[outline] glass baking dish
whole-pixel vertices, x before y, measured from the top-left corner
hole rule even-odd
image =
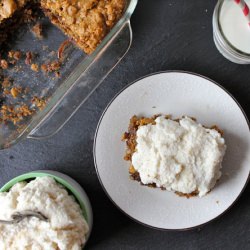
[[[32,91],[32,95],[36,95],[47,100],[45,107],[41,110],[37,110],[35,114],[24,119],[20,127],[10,123],[0,125],[0,149],[8,148],[21,140],[25,138],[38,139],[46,138],[58,132],[92,93],[119,62],[124,56],[130,47],[132,40],[132,32],[130,22],[131,16],[137,4],[137,0],[127,0],[127,4],[126,9],[122,17],[107,35],[98,47],[91,55],[87,55],[77,48],[70,46],[67,50],[67,58],[60,69],[60,77],[50,77],[46,76],[41,72],[37,72],[29,70],[16,71],[12,70],[9,74],[24,87],[29,87]],[[47,18],[43,17],[40,21],[46,28],[46,36],[40,40],[35,39],[29,31],[30,27],[22,30],[18,30],[18,33],[14,39],[15,41],[11,45],[11,49],[25,51],[30,50],[35,51],[39,50],[38,64],[49,58],[51,60],[57,56],[53,51],[57,51],[61,44],[67,39],[64,34],[51,24]],[[30,106],[30,98],[23,98],[21,102]],[[23,65],[24,70],[28,65]]]

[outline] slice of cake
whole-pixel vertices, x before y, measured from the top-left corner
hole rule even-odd
[[[185,116],[181,119],[173,120],[168,116],[155,116],[152,118],[139,118],[135,116],[131,118],[128,130],[123,137],[127,145],[127,150],[124,159],[131,162],[131,166],[129,171],[132,178],[146,185],[157,187],[168,190],[187,197],[197,195],[201,197],[208,193],[215,185],[221,176],[221,165],[226,148],[225,141],[220,130],[217,127],[207,128],[196,122],[196,120]]]
[[[124,11],[126,1],[124,0],[64,0],[60,1],[50,0],[41,0],[41,4],[42,8],[46,14],[54,24],[64,31],[64,33],[74,40],[78,46],[88,54],[94,51],[95,49],[105,36],[119,19]]]

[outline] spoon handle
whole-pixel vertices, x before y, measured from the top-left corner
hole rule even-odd
[[[4,220],[0,220],[0,224],[2,224],[9,225],[18,223],[24,219],[30,217],[35,217],[43,221],[47,222],[48,220],[48,218],[41,213],[39,212],[27,210],[22,212],[17,212],[15,213],[11,216],[12,220],[8,221]]]
[[[8,221],[4,220],[0,220],[0,224],[11,225],[17,223],[16,220]]]
[[[12,219],[15,220],[19,221],[25,218],[30,217],[35,217],[43,221],[48,221],[48,218],[41,213],[36,211],[27,210],[22,212],[17,212],[12,215]]]

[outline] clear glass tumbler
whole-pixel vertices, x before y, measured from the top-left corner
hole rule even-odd
[[[247,21],[243,18],[245,18],[242,12],[239,7],[235,4],[233,0],[219,0],[215,8],[213,16],[213,35],[215,44],[220,53],[226,58],[231,61],[238,64],[250,64],[250,53],[236,45],[233,40],[233,42],[228,39],[229,38],[228,33],[231,29],[234,39],[240,39],[237,44],[239,45],[242,39],[244,39],[243,36],[236,34],[245,34],[247,37],[249,31],[249,38],[250,36],[250,27],[247,27]],[[228,23],[225,23],[225,14],[231,15]],[[237,14],[236,17],[230,13],[234,8],[232,13]],[[234,25],[229,26],[230,23]],[[249,51],[250,49],[250,42],[249,44]]]

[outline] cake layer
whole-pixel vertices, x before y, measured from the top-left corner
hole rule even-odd
[[[126,155],[126,159],[131,161],[132,165],[130,169],[130,173],[134,179],[139,180],[142,184],[151,185],[172,191],[179,194],[204,196],[212,189],[221,175],[221,164],[226,148],[225,142],[221,134],[217,128],[207,128],[198,123],[194,120],[188,117],[184,117],[177,120],[173,120],[168,117],[160,116],[152,119],[148,118],[137,119],[136,116],[132,118],[130,123],[129,132],[125,133],[124,138],[127,142],[128,147],[128,151]]]
[[[109,31],[120,18],[124,10],[126,2],[125,0],[65,0],[61,1],[47,0],[41,0],[41,4],[42,8],[46,14],[54,24],[64,31],[64,33],[73,39],[79,47],[89,54],[89,53],[93,52],[98,45]]]

